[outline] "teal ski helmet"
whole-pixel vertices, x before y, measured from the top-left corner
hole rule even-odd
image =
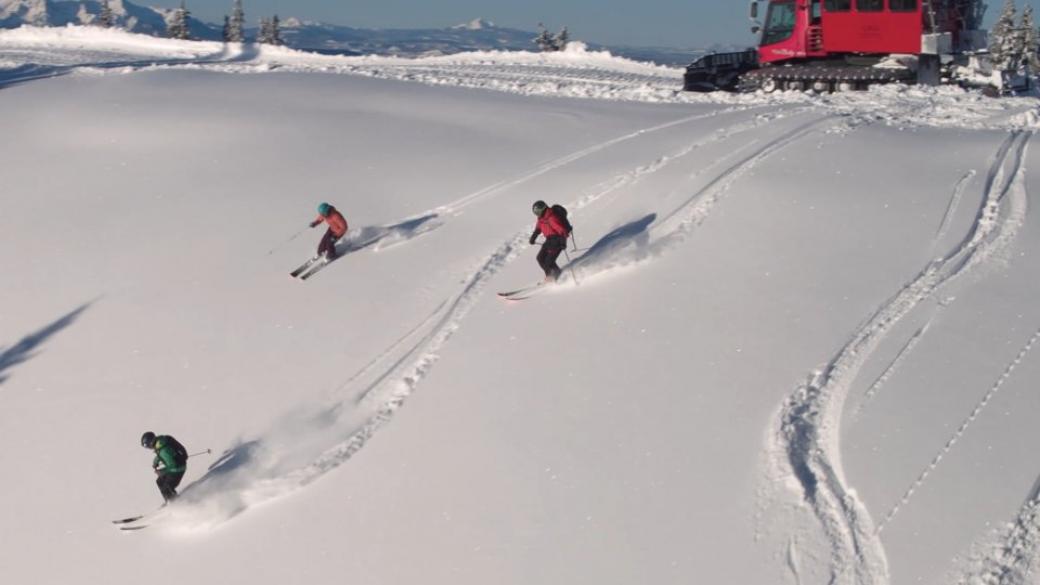
[[[331,209],[331,205],[325,202],[319,204],[317,209],[319,214],[324,217],[328,215]]]
[[[544,201],[538,199],[532,206],[532,211],[536,216],[541,217],[544,213],[548,206]]]

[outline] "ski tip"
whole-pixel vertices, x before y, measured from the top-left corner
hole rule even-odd
[[[142,519],[145,515],[137,515],[139,516],[134,516],[120,519],[112,520],[112,524],[124,524],[134,522]]]

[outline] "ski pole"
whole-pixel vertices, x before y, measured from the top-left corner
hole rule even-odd
[[[570,239],[571,237],[572,244],[574,247],[574,251],[578,251],[578,247],[576,241],[573,230],[572,230],[570,234]]]
[[[565,248],[563,252],[567,260],[567,268],[576,286],[580,285],[580,282],[578,281],[576,273],[574,269],[573,264],[568,253]]]
[[[200,455],[209,454],[212,452],[211,451],[208,447],[206,450],[195,453],[190,454],[189,453],[188,458],[194,457]]]
[[[301,229],[284,241],[268,251],[267,255],[271,255],[278,249],[299,237],[307,228],[301,228]]]

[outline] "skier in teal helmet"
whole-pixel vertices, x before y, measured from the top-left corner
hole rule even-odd
[[[153,450],[155,454],[152,466],[157,476],[156,483],[166,503],[174,500],[177,496],[176,488],[180,483],[186,471],[188,453],[184,446],[173,437],[166,435],[157,435],[150,431],[144,433],[141,438],[142,447]]]
[[[318,256],[323,257],[328,261],[334,260],[337,256],[335,248],[336,242],[344,236],[348,230],[348,226],[347,222],[341,213],[333,206],[326,202],[322,202],[318,207],[318,217],[309,224],[312,229],[322,223],[326,223],[328,227],[318,246]]]

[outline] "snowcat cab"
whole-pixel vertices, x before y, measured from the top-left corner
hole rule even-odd
[[[939,84],[941,63],[984,43],[985,35],[978,29],[985,6],[980,0],[762,0],[765,4],[764,19],[759,23],[759,2],[751,2],[750,16],[756,25],[751,30],[759,35],[758,47],[743,52],[707,55],[687,66],[683,88],[691,91],[779,89],[827,91],[864,88],[875,83],[908,82]],[[894,56],[908,56],[910,63],[901,65],[893,62]]]

